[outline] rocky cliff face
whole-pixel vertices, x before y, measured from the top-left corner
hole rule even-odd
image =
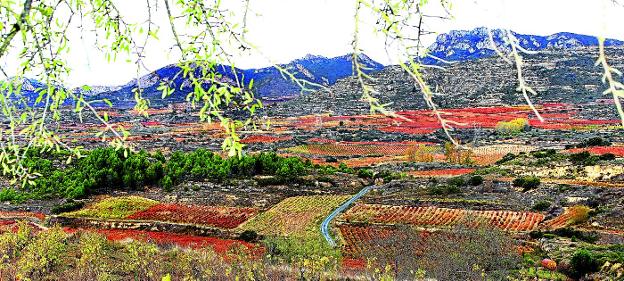
[[[539,94],[532,99],[536,103],[557,102],[580,104],[607,102],[610,97],[601,95],[606,86],[601,83],[601,68],[594,65],[598,52],[597,47],[582,47],[571,49],[547,49],[532,55],[525,55],[524,77],[527,81]],[[517,82],[515,67],[508,64],[498,57],[492,57],[447,65],[444,70],[432,68],[425,68],[425,76],[430,86],[438,93],[433,100],[443,108],[455,108],[473,106],[512,105],[523,105],[524,101],[520,93],[516,92]],[[328,112],[338,115],[366,114],[369,110],[368,103],[360,102],[361,88],[357,80],[353,78],[347,78],[337,82],[327,90],[302,96],[290,101],[272,106],[269,110],[270,114],[281,115],[298,115]],[[389,107],[394,110],[421,109],[425,108],[421,93],[410,77],[398,66],[390,66],[372,75],[374,88],[380,92],[378,96],[382,103],[392,103]],[[606,52],[613,67],[624,70],[624,47],[608,47]],[[600,107],[602,111],[591,112],[596,118],[616,118],[614,106],[606,105]]]
[[[448,61],[464,61],[495,56],[496,53],[492,45],[494,43],[499,50],[505,52],[510,50],[510,45],[506,31],[501,29],[491,29],[493,42],[489,38],[488,29],[483,27],[470,30],[455,30],[439,35],[436,40],[428,49],[432,56]],[[547,36],[531,35],[521,34],[511,31],[511,35],[518,40],[518,45],[527,50],[532,51],[539,51],[548,49],[555,50],[560,50],[587,47],[594,47],[598,45],[598,41],[596,37],[565,32],[558,33]],[[604,42],[606,46],[624,46],[624,42],[612,39],[608,39]],[[431,57],[427,57],[421,61],[426,64],[440,64],[440,61]]]

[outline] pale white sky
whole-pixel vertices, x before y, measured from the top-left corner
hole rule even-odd
[[[254,43],[265,55],[277,63],[284,63],[311,54],[333,57],[350,53],[353,34],[355,0],[251,0],[251,11],[248,15],[248,40]],[[612,6],[610,0],[453,0],[452,14],[454,18],[448,21],[430,20],[428,27],[440,33],[453,29],[470,29],[481,26],[497,28],[508,28],[519,33],[545,35],[563,31],[593,35],[599,35],[624,40],[624,8]],[[68,82],[69,86],[87,85],[117,85],[126,83],[137,75],[137,70],[132,61],[126,62],[126,58],[120,57],[116,63],[106,63],[103,55],[92,46],[89,33],[73,32],[69,63],[73,70]],[[160,41],[151,41],[144,62],[148,69],[153,70],[177,61],[177,53],[168,53],[172,43],[165,10],[159,7],[159,13],[154,16],[161,29],[159,33]],[[361,46],[370,57],[384,64],[392,64],[397,58],[395,53],[386,54],[383,37],[372,34],[372,22],[365,22],[362,27],[362,41]],[[117,0],[122,13],[139,22],[144,14],[144,1]],[[243,68],[268,66],[271,62],[261,55],[245,55],[237,58],[236,65]],[[431,13],[438,13],[442,10],[435,4],[430,4]],[[435,37],[427,38],[427,44],[432,43]],[[140,70],[140,75],[146,74],[147,70]],[[364,21],[370,21],[370,18],[364,17]],[[10,66],[10,62],[1,64]]]

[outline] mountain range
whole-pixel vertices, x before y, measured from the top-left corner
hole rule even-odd
[[[119,86],[96,86],[86,90],[79,88],[72,90],[82,93],[87,100],[100,100],[106,98],[117,108],[130,108],[134,106],[134,90],[140,85],[144,98],[149,99],[151,107],[163,107],[173,103],[184,102],[193,89],[188,80],[181,75],[181,68],[175,65],[168,65],[144,76]],[[466,62],[496,56],[486,28],[481,27],[471,30],[454,30],[437,36],[436,40],[429,48],[430,56],[420,59],[423,64],[441,64],[441,60],[452,62]],[[241,69],[225,65],[218,65],[213,68],[219,75],[221,82],[232,83],[239,81],[246,85],[253,79],[253,90],[256,96],[267,102],[278,102],[293,99],[302,93],[301,88],[289,78],[285,77],[277,66],[253,69]],[[352,76],[353,56],[350,54],[332,58],[309,55],[286,64],[279,65],[279,67],[293,73],[295,78],[311,82],[305,91],[312,92],[320,89],[319,85],[326,87],[332,86],[342,79]],[[517,40],[519,45],[526,50],[533,51],[565,50],[596,46],[598,42],[596,38],[591,36],[564,32],[546,36],[520,34],[510,31]],[[35,90],[46,85],[31,79],[24,79],[23,94],[31,105],[38,95]],[[504,29],[491,29],[493,40],[498,49],[505,52],[510,49]],[[365,55],[361,54],[358,59],[368,73],[378,72],[387,68]],[[157,90],[161,82],[168,82],[176,91],[166,99],[161,99],[161,91]],[[606,39],[605,45],[611,47],[624,46],[624,41]],[[201,71],[196,69],[197,75]],[[64,103],[71,104],[71,100]],[[104,102],[98,105],[105,106]]]
[[[305,92],[312,92],[317,90],[322,86],[329,86],[346,77],[351,76],[353,65],[352,61],[353,56],[350,54],[342,56],[330,58],[319,56],[308,55],[303,58],[295,60],[287,64],[255,69],[241,69],[226,65],[217,65],[212,69],[218,73],[220,82],[236,84],[236,80],[247,86],[253,79],[253,91],[256,96],[266,101],[282,101],[298,96],[302,91],[298,84],[290,78],[283,75],[280,69],[288,71],[298,80],[310,82]],[[86,100],[93,101],[107,99],[112,103],[115,108],[131,108],[135,105],[134,89],[141,87],[143,97],[150,101],[150,107],[163,107],[169,104],[184,102],[188,94],[193,92],[193,88],[188,79],[182,75],[182,69],[176,65],[169,65],[120,86],[99,86],[72,89],[72,91],[83,94]],[[22,94],[31,106],[39,95],[37,89],[45,87],[45,84],[32,79],[23,79]],[[364,54],[360,54],[358,58],[359,63],[365,68],[365,72],[369,73],[383,69],[383,65],[371,59]],[[175,91],[165,99],[161,98],[162,92],[157,89],[162,82],[167,82]],[[195,69],[195,75],[200,75],[201,69]],[[105,106],[105,102],[98,102],[94,105]]]
[[[593,46],[570,49],[547,49],[531,54],[524,54],[523,75],[529,86],[538,93],[530,98],[536,104],[560,104],[574,108],[578,115],[596,119],[619,119],[618,115],[611,96],[602,94],[607,86],[601,80],[603,72],[602,67],[594,65],[598,55],[598,48]],[[489,57],[476,60],[469,60],[439,68],[428,67],[423,69],[423,76],[430,87],[435,91],[434,102],[441,108],[458,108],[527,105],[522,95],[517,90],[518,84],[516,68],[497,57]],[[329,113],[335,116],[368,114],[371,108],[367,102],[361,101],[362,91],[360,82],[354,77],[349,77],[339,81],[330,87],[309,95],[303,95],[288,101],[271,105],[267,109],[267,115],[287,117]],[[421,90],[414,82],[413,78],[399,66],[388,66],[382,70],[372,74],[370,86],[380,93],[376,96],[382,104],[388,104],[388,109],[398,111],[420,109],[427,109]],[[624,47],[612,46],[604,48],[611,66],[617,69],[624,69]]]
[[[422,63],[427,64],[440,64],[442,62],[436,58],[451,62],[458,62],[495,56],[496,52],[493,47],[491,41],[494,41],[497,48],[503,52],[510,51],[510,45],[507,39],[506,30],[500,29],[489,29],[493,40],[489,39],[488,28],[482,27],[471,30],[453,30],[447,33],[438,35],[435,42],[428,48],[429,56],[422,59]],[[546,36],[521,34],[511,31],[509,31],[517,40],[519,46],[529,51],[540,51],[548,49],[567,49],[596,46],[598,45],[598,40],[595,36],[584,35],[566,32],[561,32]],[[605,39],[605,46],[609,47],[616,46],[624,46],[624,42],[613,39]]]

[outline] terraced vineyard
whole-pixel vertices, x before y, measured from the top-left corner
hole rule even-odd
[[[61,215],[67,217],[97,219],[112,219],[136,221],[157,221],[169,223],[177,223],[201,225],[209,226],[226,229],[233,229],[259,212],[257,208],[249,208],[187,205],[177,204],[166,204],[156,201],[140,197],[132,196],[127,197],[119,197],[107,198],[80,210],[63,214]]]
[[[264,235],[276,235],[302,237],[320,237],[319,227],[322,220],[341,204],[352,196],[332,195],[314,195],[312,196],[303,196],[291,197],[284,200],[265,212],[261,213],[240,226],[241,230],[252,230]]]
[[[183,205],[175,204],[157,204],[145,210],[137,212],[127,217],[127,219],[138,220],[147,220],[166,221],[180,223],[184,223],[208,225],[216,227],[230,229],[236,227],[254,215],[259,211],[254,208],[248,208],[226,207],[204,206]]]
[[[367,253],[372,251],[379,252],[383,252],[388,245],[380,245],[379,241],[392,237],[399,239],[403,238],[404,234],[397,230],[389,227],[373,226],[357,226],[346,224],[342,224],[338,227],[344,243],[343,250],[344,254],[349,257],[356,258],[363,257]]]
[[[362,222],[378,224],[408,224],[416,226],[429,227],[447,227],[459,224],[465,224],[473,226],[480,225],[486,225],[498,228],[507,231],[530,231],[536,229],[540,222],[544,221],[544,215],[532,212],[525,212],[498,210],[479,211],[471,210],[433,207],[393,206],[385,205],[363,204],[358,204],[340,217],[340,220],[347,222]]]
[[[227,239],[223,239],[212,237],[206,237],[164,232],[147,231],[137,230],[102,229],[95,232],[103,235],[108,239],[114,241],[133,240],[150,241],[160,245],[167,246],[174,245],[182,247],[197,249],[202,248],[209,247],[219,254],[224,254],[239,247],[243,247],[249,250],[258,250],[262,251],[262,249],[258,248],[253,244],[237,240]],[[73,230],[69,229],[65,230],[70,232]]]
[[[310,155],[339,156],[371,156],[375,155],[380,156],[391,156],[404,155],[408,149],[417,145],[427,145],[431,143],[408,142],[396,143],[365,143],[334,143],[312,144],[303,145],[289,148],[286,150],[292,153],[296,153]]]
[[[556,229],[566,227],[574,224],[583,222],[587,220],[589,216],[590,209],[585,206],[573,206],[565,209],[563,213],[556,217],[550,220],[544,222],[541,227],[545,229]]]

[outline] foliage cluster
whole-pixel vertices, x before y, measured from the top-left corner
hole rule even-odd
[[[539,200],[541,201],[538,201],[533,205],[532,210],[541,211],[546,211],[551,207],[552,203],[549,201],[543,200]]]
[[[226,158],[202,148],[192,152],[174,152],[167,160],[160,152],[150,153],[145,151],[131,152],[109,148],[97,148],[91,151],[85,152],[85,156],[70,163],[61,161],[66,153],[44,153],[33,149],[26,153],[27,157],[24,163],[30,169],[41,172],[40,176],[30,181],[22,192],[9,187],[0,191],[0,201],[19,201],[29,198],[62,197],[71,198],[80,198],[98,191],[114,189],[136,190],[148,185],[159,185],[169,192],[176,185],[188,180],[206,180],[218,182],[237,177],[251,177],[257,175],[275,176],[279,182],[288,182],[314,171],[320,174],[333,174],[337,172],[355,173],[355,171],[343,164],[337,168],[312,164],[309,160],[292,157],[281,157],[272,152]]]
[[[246,250],[235,248],[226,253],[217,253],[210,248],[186,249],[175,247],[159,247],[152,243],[137,241],[120,243],[107,240],[105,236],[96,233],[80,231],[72,234],[66,234],[60,227],[36,233],[24,223],[16,231],[0,234],[0,280],[7,280],[225,280],[295,280],[303,276],[305,280],[327,280],[320,275],[336,276],[337,259],[328,252],[314,260],[299,259],[295,262],[286,263],[281,259],[265,259],[249,256],[254,254]],[[285,271],[279,268],[290,268]]]
[[[129,196],[127,197],[113,197],[105,199],[83,209],[65,214],[67,216],[111,219],[123,219],[137,212],[146,210],[159,203],[156,201],[136,196]]]
[[[409,148],[406,152],[406,156],[409,162],[433,162],[434,160],[434,156],[436,151],[436,147],[428,146],[427,146],[423,144],[419,144]]]
[[[512,183],[514,187],[519,187],[523,188],[524,191],[528,191],[537,188],[541,183],[540,179],[538,177],[532,176],[523,176],[517,178],[513,180],[513,183]]]
[[[186,153],[177,151],[172,153],[164,168],[164,176],[161,183],[166,190],[170,190],[175,185],[187,180],[196,180],[207,179],[215,181],[223,181],[229,178],[236,177],[251,177],[257,175],[272,175],[284,180],[291,180],[306,174],[316,168],[310,161],[306,161],[293,157],[281,157],[274,153],[262,153],[237,157],[222,158],[221,156],[205,149],[200,149]]]
[[[446,195],[462,193],[461,192],[460,186],[449,184],[445,185],[437,185],[430,187],[426,190],[429,195]]]
[[[574,241],[583,241],[589,243],[595,243],[599,238],[597,234],[592,232],[582,231],[569,227],[559,228],[554,230],[541,232],[540,230],[533,231],[529,233],[530,237],[534,239],[538,239],[544,237],[552,237],[556,236],[570,238]]]
[[[611,144],[612,143],[600,137],[591,137],[593,138],[586,139],[575,145],[572,145],[566,146],[566,149],[575,148],[584,148],[598,146],[610,146]]]
[[[496,131],[501,134],[510,135],[514,135],[524,131],[528,128],[529,128],[529,123],[527,119],[523,118],[518,118],[508,121],[502,121],[496,124]]]
[[[592,155],[590,152],[586,151],[581,151],[583,152],[576,153],[569,155],[569,158],[571,162],[577,165],[587,166],[596,165],[599,161],[603,160],[606,161],[613,160],[615,159],[615,155],[610,153],[608,153],[601,155]]]
[[[71,198],[79,198],[97,190],[116,189],[135,189],[151,184],[156,184],[162,176],[164,159],[159,153],[151,155],[144,151],[136,153],[128,153],[123,150],[118,150],[111,148],[97,148],[85,154],[87,156],[70,163],[60,163],[60,154],[43,152],[33,149],[27,151],[24,163],[29,169],[39,171],[41,175],[28,183],[25,190],[30,192],[29,196],[36,197],[48,197],[55,196]],[[14,197],[8,196],[1,199],[10,200],[21,199],[16,191]],[[10,194],[7,190],[1,193]]]
[[[446,142],[444,148],[444,152],[445,158],[447,162],[452,164],[471,165],[474,163],[474,152],[468,149],[463,149],[455,145],[451,142]]]

